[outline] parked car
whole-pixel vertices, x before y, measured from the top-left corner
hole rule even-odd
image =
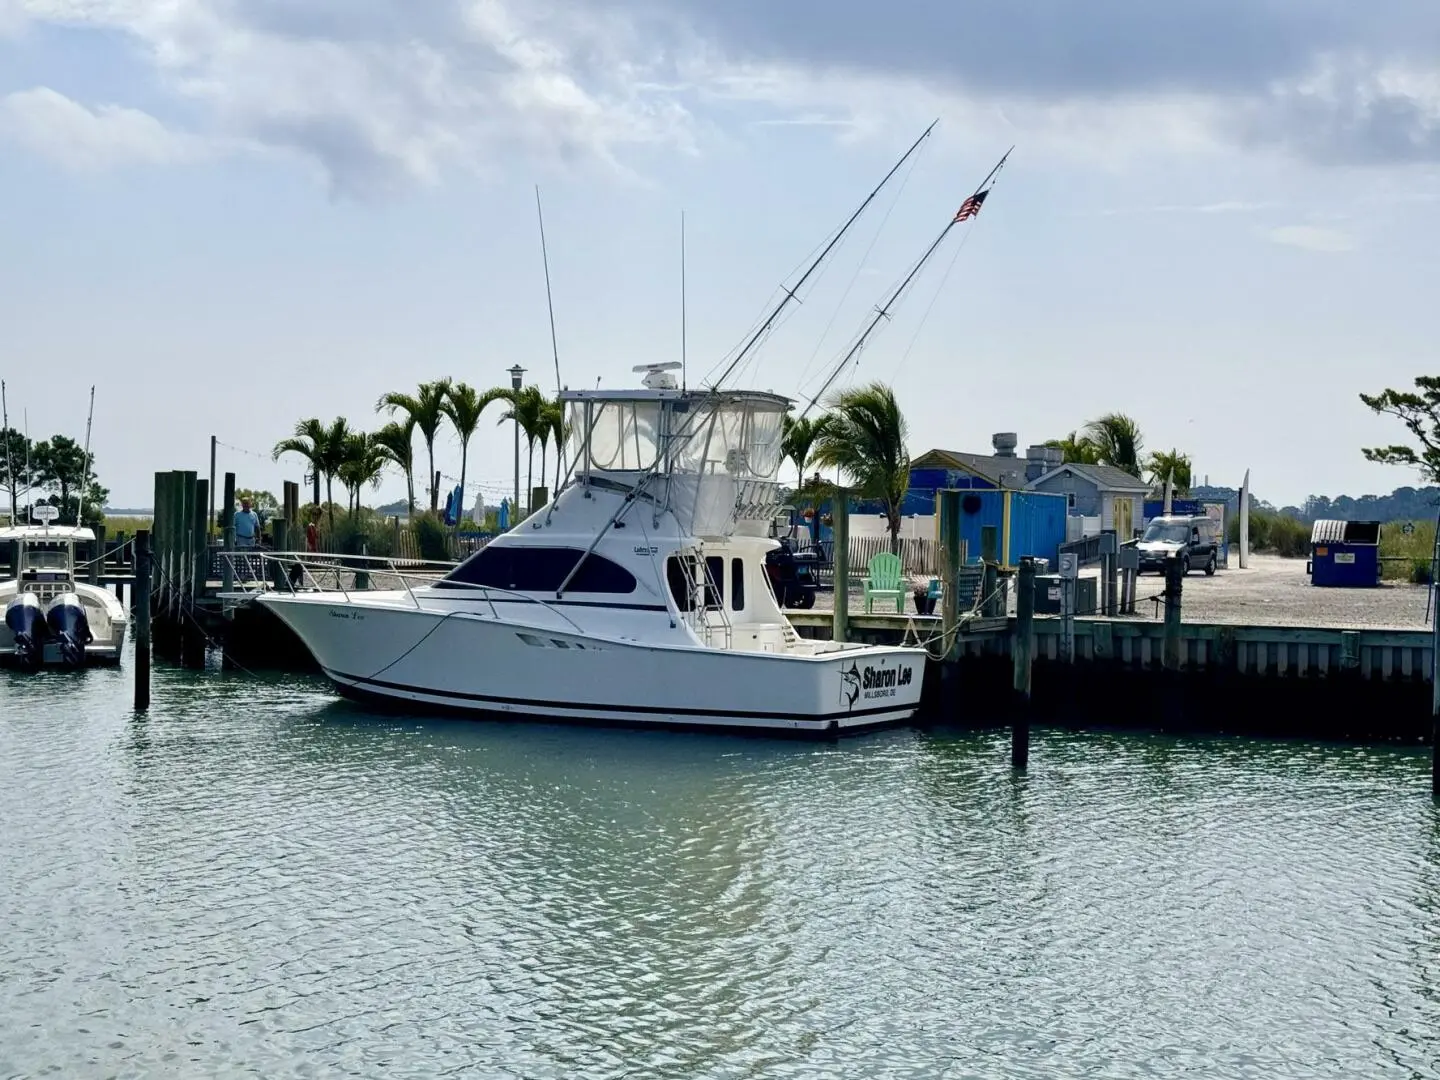
[[[1137,545],[1139,556],[1139,572],[1153,570],[1163,573],[1168,559],[1179,558],[1183,573],[1187,573],[1193,568],[1203,568],[1206,575],[1213,575],[1217,569],[1220,543],[1216,521],[1205,515],[1169,515],[1154,518],[1150,521]]]

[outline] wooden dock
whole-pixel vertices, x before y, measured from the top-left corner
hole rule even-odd
[[[936,616],[846,613],[839,630],[843,640],[880,644],[924,643],[929,650],[923,723],[975,726],[1015,723],[1018,766],[1024,767],[1028,717],[1089,726],[1422,741],[1431,735],[1430,682],[1434,658],[1431,634],[1423,630],[1240,625],[1182,621],[1183,582],[1177,574],[1167,586],[1164,620],[1129,617],[1055,617],[1035,614],[1032,602],[1010,617],[995,599],[996,565],[987,559],[979,579],[960,589],[960,574],[952,572],[949,604]],[[152,602],[155,655],[190,666],[202,666],[217,648],[228,665],[314,670],[313,659],[294,636],[264,608],[224,601],[238,586],[288,588],[288,582],[236,581],[245,564],[233,558],[233,539],[210,528],[207,483],[192,472],[157,473]],[[273,524],[275,544],[266,554],[289,551],[288,538],[299,537],[297,487],[287,484],[285,509]],[[836,633],[834,612],[787,611],[801,635],[829,639]],[[130,571],[123,538],[106,543],[117,555],[93,571],[123,591]],[[962,567],[953,536],[942,513],[942,556]],[[233,512],[234,477],[227,474],[222,522]],[[283,561],[270,559],[259,573],[284,577]],[[837,559],[837,580],[843,583],[849,570]]]
[[[1352,673],[1365,680],[1430,683],[1434,646],[1430,631],[1413,629],[1296,627],[1181,622],[1178,671],[1201,673],[1229,672],[1244,676],[1314,679]],[[1076,664],[1102,663],[1130,670],[1163,669],[1164,624],[1155,620],[1076,617],[1075,624]],[[885,614],[858,615],[852,612],[848,618],[848,640],[877,644],[898,644],[938,638],[944,628],[940,617]],[[1017,620],[1013,617],[963,621],[959,636],[959,657],[1009,656]],[[1035,618],[1036,662],[1063,662],[1063,630],[1059,618]],[[833,616],[830,612],[794,611],[787,613],[801,635],[824,640],[833,637]]]

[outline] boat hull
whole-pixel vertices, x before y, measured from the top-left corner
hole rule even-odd
[[[259,601],[284,621],[311,650],[324,673],[344,696],[412,711],[649,727],[671,727],[821,734],[863,731],[907,722],[918,710],[926,656],[922,649],[854,647],[816,656],[741,651],[602,638],[552,626],[533,626],[456,610],[445,611],[301,597],[267,597]]]

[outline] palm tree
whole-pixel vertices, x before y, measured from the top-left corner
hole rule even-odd
[[[445,399],[441,406],[460,440],[462,451],[462,462],[460,478],[461,506],[456,509],[456,521],[460,521],[463,515],[463,505],[466,486],[468,459],[468,444],[478,426],[482,411],[489,402],[471,386],[463,382],[448,388]]]
[[[431,513],[438,511],[438,485],[435,480],[434,455],[434,442],[440,426],[446,416],[445,408],[451,383],[447,378],[421,383],[414,395],[393,391],[382,396],[377,403],[376,411],[388,410],[391,415],[401,411],[422,434],[427,450],[429,469],[427,476]]]
[[[509,406],[498,422],[516,421],[527,442],[528,452],[527,477],[527,492],[533,492],[533,455],[536,442],[541,438],[543,432],[548,438],[546,407],[549,402],[537,386],[531,385],[517,391],[510,388],[496,388],[485,395],[486,399],[505,401]]]
[[[408,420],[403,423],[391,421],[371,436],[373,443],[389,464],[395,465],[404,473],[407,484],[408,509],[410,516],[414,517],[416,506],[413,478],[413,440],[414,422]]]
[[[552,435],[557,446],[557,467],[555,487],[558,492],[562,479],[562,474],[564,463],[564,447],[572,433],[572,425],[566,420],[563,402],[557,400],[549,403],[549,407],[547,411]]]
[[[544,483],[548,471],[547,460],[547,446],[552,437],[557,447],[557,470],[554,490],[558,490],[561,480],[560,474],[563,461],[562,447],[568,432],[568,426],[565,421],[563,407],[558,400],[545,399],[541,409],[539,428],[537,439],[540,443],[542,454],[542,483]]]
[[[1086,436],[1073,431],[1062,439],[1049,440],[1044,444],[1048,447],[1061,449],[1063,462],[1069,464],[1099,464],[1099,452],[1097,446]]]
[[[350,509],[352,514],[358,512],[360,505],[360,491],[367,483],[378,488],[389,456],[375,441],[374,436],[360,432],[350,432],[344,440],[344,458],[337,471],[340,479],[350,492]]]
[[[1130,417],[1120,413],[1110,413],[1088,424],[1085,429],[1085,439],[1095,447],[1097,463],[1115,467],[1137,477],[1141,477],[1143,440],[1138,424]]]
[[[835,467],[848,476],[861,497],[883,502],[893,553],[898,554],[902,503],[909,486],[910,459],[906,445],[908,427],[889,386],[877,382],[839,392],[830,403],[830,415],[822,427],[812,457],[818,465]]]
[[[829,419],[823,414],[813,419],[804,417],[796,418],[786,414],[782,421],[782,458],[790,460],[797,468],[797,492],[805,483],[805,471],[816,443]]]
[[[271,456],[276,460],[285,453],[295,453],[305,458],[318,475],[325,479],[327,509],[330,526],[334,525],[332,485],[335,476],[345,460],[346,440],[350,433],[347,421],[339,416],[327,427],[314,417],[297,422],[293,436],[276,443]]]
[[[1192,469],[1190,457],[1173,448],[1169,452],[1159,451],[1152,452],[1146,462],[1150,482],[1163,489],[1166,480],[1173,477],[1174,493],[1181,497],[1187,497],[1192,483]]]

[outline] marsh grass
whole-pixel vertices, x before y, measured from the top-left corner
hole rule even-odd
[[[1434,521],[1413,521],[1414,531],[1407,535],[1403,530],[1405,522],[1397,521],[1382,525],[1380,541],[1380,554],[1382,561],[1382,575],[1383,579],[1425,584],[1431,580],[1431,562],[1433,555],[1436,529]]]

